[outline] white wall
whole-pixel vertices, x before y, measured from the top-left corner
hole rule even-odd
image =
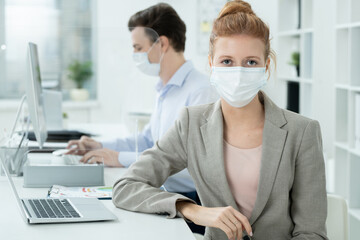
[[[96,59],[98,79],[98,104],[91,105],[82,111],[77,107],[72,109],[66,108],[65,111],[69,112],[71,122],[118,123],[129,122],[128,111],[150,111],[154,103],[155,94],[154,86],[157,82],[157,78],[150,78],[141,74],[136,70],[132,60],[132,49],[130,35],[127,29],[127,23],[130,16],[136,12],[159,2],[155,0],[136,0],[129,2],[114,0],[98,0],[96,4],[97,33],[96,38]],[[320,83],[313,86],[313,92],[322,94],[313,96],[313,116],[321,122],[325,145],[331,155],[334,119],[333,108],[332,71],[333,67],[331,59],[324,57],[329,49],[333,49],[333,39],[325,39],[331,36],[332,25],[327,23],[334,20],[334,14],[330,11],[324,11],[324,16],[314,16],[315,27],[321,31],[314,36],[314,62],[316,67],[314,71],[314,79],[319,79]],[[190,0],[164,0],[173,6],[187,26],[187,38],[185,55],[187,59],[191,59],[196,67],[204,73],[209,74],[207,55],[198,53],[197,46],[198,27],[197,6],[198,1]],[[250,0],[254,11],[270,26],[272,37],[277,31],[277,0]],[[267,91],[272,99],[281,107],[285,107],[286,91],[276,78],[275,71],[268,83]],[[0,124],[1,128],[9,128],[15,116],[16,107],[3,109],[0,102]],[[277,42],[273,40],[272,47],[277,50]]]
[[[91,122],[120,122],[124,121],[128,111],[134,110],[141,111],[146,110],[152,107],[155,92],[154,87],[157,79],[147,77],[139,73],[136,70],[132,60],[132,46],[130,34],[127,28],[128,21],[131,15],[138,11],[156,3],[158,1],[140,0],[128,2],[113,0],[107,0],[103,1],[97,1],[96,13],[97,25],[97,54],[98,100],[101,106],[97,109],[94,109],[91,114]]]

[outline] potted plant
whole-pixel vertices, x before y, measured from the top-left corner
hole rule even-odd
[[[90,61],[82,62],[77,61],[79,60],[74,60],[68,67],[68,78],[74,81],[76,85],[76,89],[71,89],[70,94],[71,99],[77,101],[84,101],[88,99],[89,98],[89,94],[88,90],[83,88],[84,84],[92,75],[93,74],[92,69],[92,64]]]
[[[297,76],[300,77],[300,53],[298,52],[293,52],[291,56],[291,62],[290,60],[289,64],[295,66],[296,70]]]
[[[68,114],[65,112],[64,111],[62,115],[63,119],[63,129],[68,129]]]

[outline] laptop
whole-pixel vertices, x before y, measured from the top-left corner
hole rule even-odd
[[[66,198],[54,199],[48,198],[20,199],[16,189],[3,158],[1,159],[1,164],[7,177],[13,192],[22,217],[24,221],[30,224],[47,223],[57,223],[80,222],[103,221],[115,220],[118,218],[112,213],[96,198]]]

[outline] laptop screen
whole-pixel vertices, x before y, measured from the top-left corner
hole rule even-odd
[[[22,216],[25,222],[27,222],[27,218],[24,210],[23,205],[20,199],[18,194],[11,176],[6,166],[5,160],[4,158],[0,158],[0,160],[1,164],[6,176],[7,176],[8,180],[13,192],[17,202],[17,204],[20,210]],[[1,149],[4,151],[6,151],[6,149]]]

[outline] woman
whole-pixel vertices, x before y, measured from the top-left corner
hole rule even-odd
[[[273,56],[271,52],[268,27],[254,13],[248,3],[238,0],[226,4],[215,21],[210,40],[209,63],[212,68],[211,81],[222,98],[214,104],[185,108],[174,126],[155,145],[151,150],[145,152],[141,157],[114,186],[113,201],[116,206],[129,210],[153,213],[168,213],[170,217],[181,216],[199,225],[206,226],[205,239],[241,239],[244,232],[255,239],[327,239],[325,225],[327,213],[327,206],[324,165],[320,127],[318,122],[279,108],[260,90],[266,83],[266,73],[270,73],[270,60]],[[184,168],[188,169],[194,181],[203,206],[199,206],[182,195],[165,192],[158,189],[166,179]]]

